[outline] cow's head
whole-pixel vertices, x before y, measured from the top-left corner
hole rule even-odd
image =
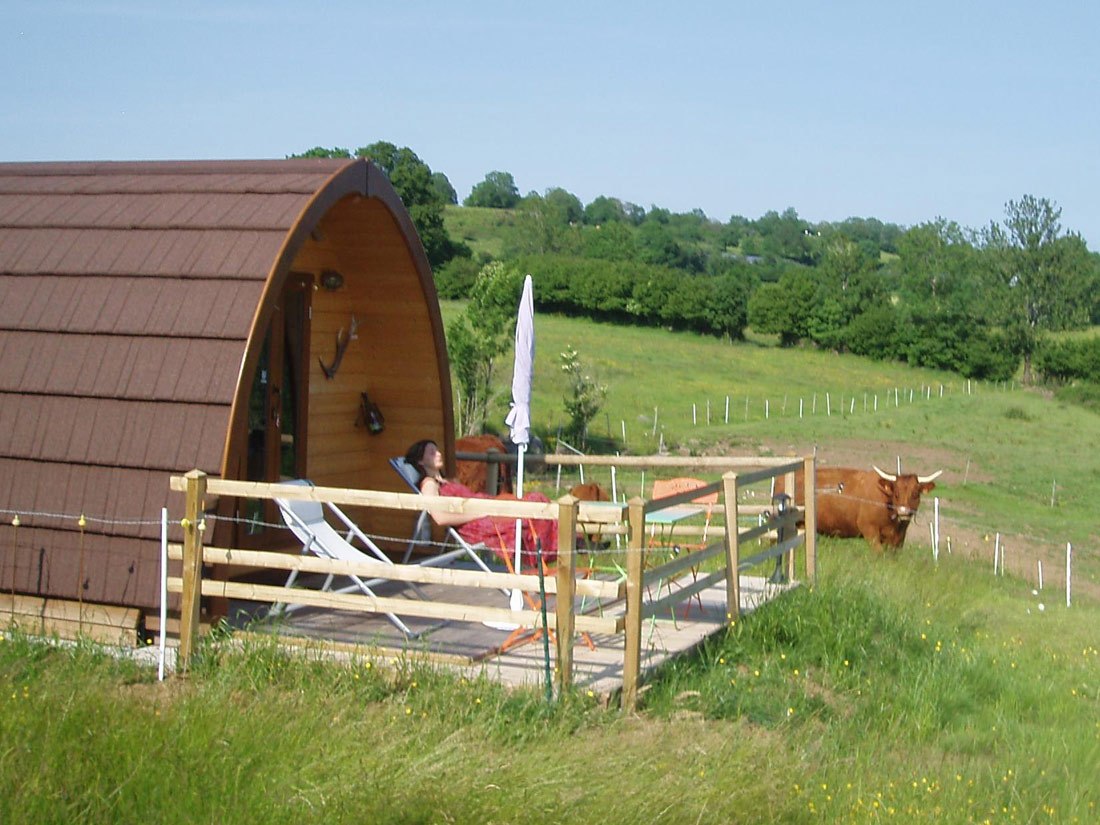
[[[884,472],[876,466],[872,465],[879,478],[878,486],[886,499],[891,519],[905,524],[909,522],[915,514],[919,506],[921,495],[935,488],[934,480],[941,474],[942,470],[927,476],[919,476],[912,474],[894,475]]]

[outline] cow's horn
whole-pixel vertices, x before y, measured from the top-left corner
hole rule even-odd
[[[944,471],[940,470],[928,476],[918,476],[917,481],[922,484],[928,483],[934,480],[940,476]]]
[[[888,481],[897,482],[897,476],[889,474],[883,471],[875,465],[872,465],[873,468],[879,476]]]

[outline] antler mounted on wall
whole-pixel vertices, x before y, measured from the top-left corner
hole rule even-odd
[[[335,375],[339,367],[344,354],[351,341],[357,339],[357,333],[358,323],[354,315],[351,316],[350,329],[349,333],[345,336],[343,327],[339,330],[336,336],[336,352],[332,364],[327,366],[319,356],[318,358],[319,363],[326,378],[331,380]]]

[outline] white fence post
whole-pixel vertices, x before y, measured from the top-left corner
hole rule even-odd
[[[163,507],[161,515],[161,570],[160,593],[160,611],[158,681],[164,681],[166,649],[166,622],[167,600],[167,563],[168,559],[167,550],[168,514],[167,507]]]
[[[1071,543],[1067,542],[1066,549],[1066,603],[1067,607],[1071,607],[1071,576],[1072,548]]]
[[[934,518],[933,522],[934,526],[934,541],[936,548],[936,555],[938,559],[940,535],[940,514],[939,499],[937,496],[934,500]]]

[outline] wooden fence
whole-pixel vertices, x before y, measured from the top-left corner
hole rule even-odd
[[[625,634],[622,707],[635,708],[640,674],[643,619],[658,620],[703,590],[725,581],[727,624],[738,616],[740,607],[740,572],[769,559],[785,557],[788,572],[793,578],[795,550],[804,546],[806,577],[812,582],[816,575],[813,459],[673,459],[654,457],[648,466],[726,468],[750,463],[755,469],[739,473],[730,469],[716,483],[660,499],[635,498],[622,505],[581,502],[569,496],[547,503],[451,498],[432,499],[433,509],[510,518],[550,518],[559,521],[557,570],[543,582],[547,596],[554,596],[555,607],[545,622],[556,634],[557,679],[562,688],[572,684],[574,639],[577,633]],[[167,590],[181,595],[179,667],[186,670],[196,647],[201,596],[375,613],[387,613],[451,621],[508,623],[534,629],[542,626],[542,612],[483,606],[471,602],[400,599],[202,578],[203,564],[349,576],[421,585],[442,584],[471,589],[516,589],[537,594],[541,586],[537,575],[435,567],[368,560],[349,562],[288,553],[205,546],[203,539],[206,497],[283,498],[371,508],[422,511],[426,501],[418,494],[221,480],[195,470],[170,479],[171,490],[185,494],[184,542],[168,545],[169,558],[183,563],[180,576],[168,576]],[[718,540],[652,565],[652,547],[647,547],[647,515],[715,492],[720,500],[716,508],[725,518]],[[795,531],[802,512],[791,508],[783,517],[771,512],[768,519],[742,530],[738,521],[744,514],[763,513],[765,505],[743,505],[738,500],[744,488],[784,475],[791,490],[795,470],[807,472],[806,531]],[[578,575],[575,545],[577,533],[598,529],[627,534],[625,579],[612,581]],[[575,600],[578,595],[599,600],[606,606],[599,616],[576,612]],[[740,552],[747,543],[779,534],[792,535],[744,558]],[[626,462],[623,457],[586,457],[586,463]]]

